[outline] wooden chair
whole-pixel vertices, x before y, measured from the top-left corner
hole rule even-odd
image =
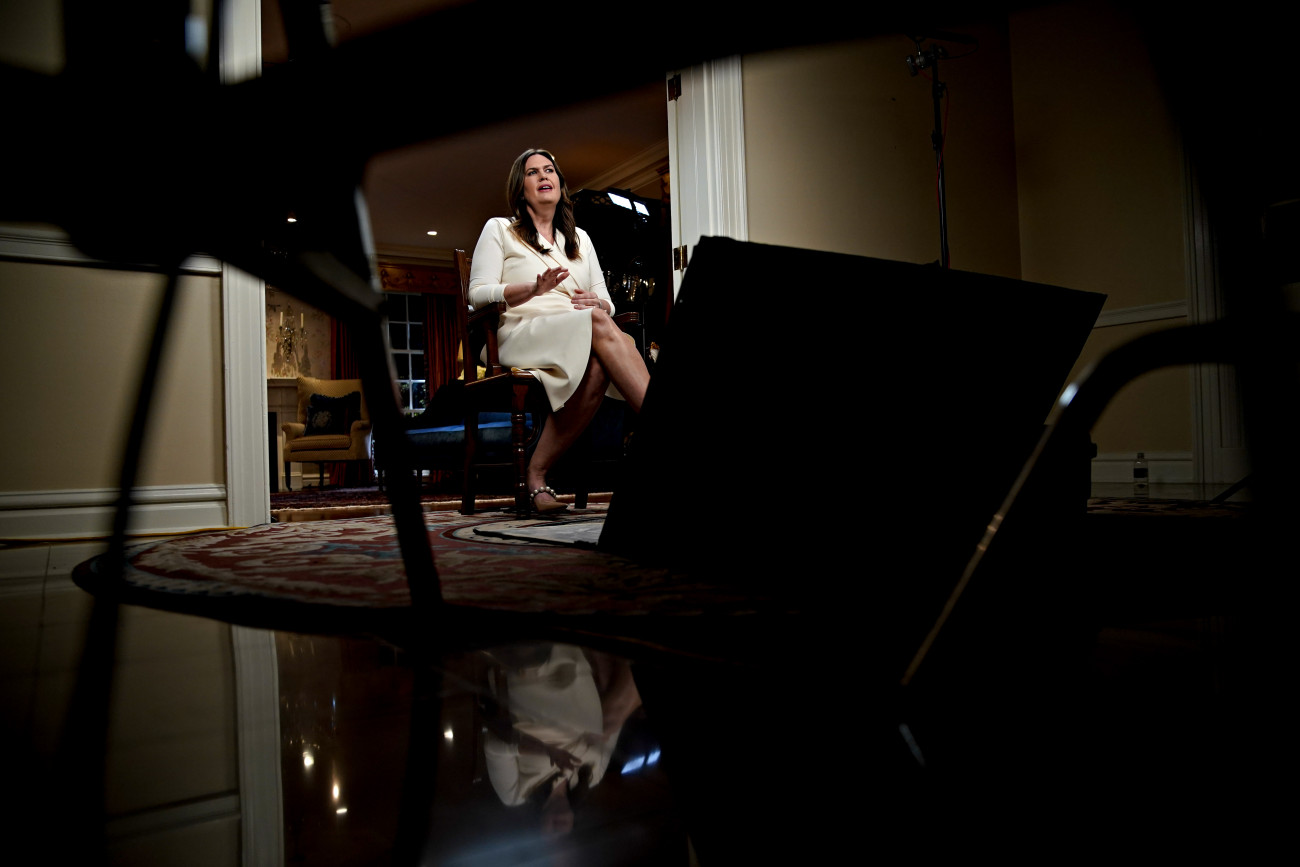
[[[464,435],[465,453],[461,513],[473,514],[477,471],[492,464],[478,461],[479,413],[508,407],[511,424],[511,460],[514,470],[515,510],[521,515],[531,511],[526,472],[530,440],[538,436],[550,411],[543,385],[530,372],[502,366],[499,359],[497,328],[500,317],[508,306],[502,301],[477,310],[471,308],[468,299],[471,259],[464,250],[455,249],[454,257],[462,292],[462,304],[458,305],[457,324],[462,346],[465,407]],[[577,508],[586,508],[588,489],[585,473],[577,478],[574,503]],[[613,319],[625,331],[639,326],[641,318],[637,312],[617,314]],[[534,421],[530,434],[527,423],[529,411]],[[481,356],[486,358],[481,371],[478,362]]]

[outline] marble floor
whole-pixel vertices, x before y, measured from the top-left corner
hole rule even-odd
[[[855,660],[809,652],[797,664],[818,660],[817,673],[667,670],[572,645],[514,645],[421,657],[377,639],[256,629],[135,606],[118,608],[107,709],[98,727],[74,711],[78,674],[88,657],[95,602],[70,581],[71,568],[100,551],[97,542],[0,547],[0,731],[9,749],[5,815],[8,841],[30,836],[52,852],[78,838],[81,853],[107,854],[106,863],[155,865],[410,864],[693,865],[790,862],[829,863],[844,844],[904,842],[924,848],[953,834],[954,798],[981,802],[999,789],[992,778],[948,791],[943,819],[930,822],[909,770],[898,776],[900,750],[869,721],[880,700],[855,688]],[[1052,839],[1074,850],[1096,822],[1150,831],[1144,845],[1170,840],[1170,811],[1150,810],[1161,799],[1193,808],[1177,823],[1182,835],[1213,831],[1244,851],[1273,837],[1269,807],[1257,795],[1259,762],[1272,774],[1282,766],[1273,699],[1284,686],[1272,679],[1274,653],[1290,644],[1282,619],[1210,610],[1105,624],[1091,652],[1096,687],[1089,725],[1104,732],[1089,751],[1053,742],[1044,761],[1077,765],[1101,755],[1106,768],[1063,803],[1062,812],[1100,805],[1098,812]],[[1017,822],[980,813],[982,826],[1006,853],[1012,840],[1029,841]],[[525,798],[526,782],[571,765],[576,773],[561,786],[550,778]],[[1155,487],[1152,497],[1206,494]],[[870,818],[901,815],[917,824],[908,827]],[[999,767],[992,755],[978,763],[981,776]],[[1228,552],[1244,570],[1251,552]],[[533,728],[508,723],[533,718]]]
[[[431,666],[375,638],[260,630],[137,606],[120,607],[103,753],[103,846],[113,864],[390,864],[398,851],[414,852],[410,864],[691,864],[695,856],[665,780],[659,744],[628,676],[621,694],[608,692],[609,670],[631,673],[626,659],[560,646],[549,665],[532,659],[526,673],[580,703],[593,732],[571,735],[561,711],[558,740],[600,773],[563,802],[517,801],[519,771],[509,767],[528,749],[490,733],[490,673],[519,650],[507,647],[441,655]],[[69,578],[72,566],[99,552],[98,544],[35,545],[0,551],[0,692],[4,738],[14,755],[4,814],[13,831],[37,822],[85,833],[56,791],[32,814],[50,779],[68,770],[66,734],[96,603]],[[544,823],[568,820],[571,830],[551,833]],[[614,720],[602,718],[602,702],[619,707]],[[528,691],[516,683],[515,700]]]

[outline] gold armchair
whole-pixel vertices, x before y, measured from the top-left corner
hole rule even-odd
[[[285,439],[283,456],[286,489],[291,489],[290,466],[292,462],[315,462],[320,464],[320,484],[324,485],[324,464],[328,462],[351,461],[368,461],[370,457],[368,445],[371,423],[360,379],[329,380],[300,376],[297,380],[297,421],[281,424]]]

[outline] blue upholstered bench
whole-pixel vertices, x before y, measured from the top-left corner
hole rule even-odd
[[[589,427],[590,439],[580,442],[557,463],[548,482],[565,485],[568,478],[585,470],[594,470],[587,479],[607,491],[612,484],[611,467],[622,459],[626,406],[624,402],[606,398]],[[420,426],[421,415],[410,420],[412,426],[404,432],[413,447],[414,470],[441,470],[461,474],[464,468],[464,428],[461,422]],[[503,491],[509,490],[509,470],[512,465],[511,421],[509,412],[480,412],[477,464],[502,469]],[[376,467],[382,489],[386,470],[390,469],[383,458],[383,443],[377,440],[375,444]],[[533,435],[533,413],[524,415],[530,442]],[[447,415],[430,415],[435,420],[448,422]],[[580,468],[579,460],[585,455],[587,466]]]
[[[463,460],[464,426],[459,423],[449,425],[408,429],[406,435],[416,450],[418,457],[433,459],[437,467],[421,465],[421,468],[444,468],[448,465]],[[482,412],[479,421],[479,455],[485,462],[509,461],[511,444],[511,421],[509,412]],[[532,432],[532,414],[526,414],[526,428],[531,438]]]

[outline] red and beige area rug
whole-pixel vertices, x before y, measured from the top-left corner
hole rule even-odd
[[[1137,497],[1096,497],[1088,500],[1088,515],[1132,515],[1173,516],[1195,519],[1226,518],[1239,518],[1247,516],[1252,508],[1252,503],[1244,501],[1226,501],[1218,503],[1192,500]]]
[[[318,521],[294,521],[147,541],[130,546],[120,583],[104,554],[76,566],[72,580],[91,593],[108,595],[122,602],[185,612],[250,625],[311,631],[383,632],[412,626],[411,592],[391,515]],[[425,520],[443,598],[449,609],[515,617],[540,616],[564,622],[641,621],[632,628],[600,626],[609,634],[628,639],[654,633],[645,615],[654,615],[655,622],[797,614],[789,599],[727,576],[693,577],[669,568],[646,565],[593,548],[608,504],[592,503],[559,519],[520,518],[505,510],[464,516],[452,508],[426,511]]]
[[[270,494],[270,508],[272,521],[279,523],[379,516],[391,514],[389,494],[376,488],[318,488],[312,487],[297,491],[278,492]],[[461,502],[461,494],[427,490],[421,493],[422,506],[425,512],[458,510]],[[476,498],[476,510],[483,511],[510,508],[513,504],[513,497],[500,495],[481,495]],[[609,503],[610,493],[591,493],[588,498],[589,503]],[[560,500],[574,503],[574,496],[561,494]]]
[[[732,640],[727,630],[739,630],[766,647],[802,609],[799,601],[800,574],[838,574],[834,565],[816,562],[815,544],[794,563],[751,562],[752,571],[725,566],[690,573],[621,557],[596,548],[608,503],[595,494],[585,510],[572,509],[560,518],[519,518],[504,508],[462,516],[456,499],[428,497],[424,517],[437,576],[413,576],[413,581],[437,581],[447,610],[509,620],[568,624],[565,628],[597,631],[616,640],[650,641],[660,638],[694,650]],[[326,505],[332,520],[279,518],[265,525],[132,543],[120,576],[103,554],[77,566],[72,580],[91,593],[130,604],[185,612],[249,625],[305,631],[392,632],[424,627],[426,611],[413,611],[409,581],[387,502]],[[1245,514],[1240,506],[1229,504],[1192,508],[1174,501],[1089,500],[1089,515],[1149,523],[1135,515],[1228,517]],[[794,522],[771,521],[762,532],[809,536],[808,526],[834,525],[845,518],[843,511],[830,505]],[[708,549],[708,509],[682,515],[682,527]],[[383,514],[338,518],[339,508],[384,508]]]

